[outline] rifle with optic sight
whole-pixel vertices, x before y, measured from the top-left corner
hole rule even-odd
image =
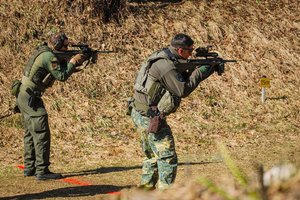
[[[55,50],[53,51],[56,56],[57,56],[59,60],[65,60],[69,61],[71,58],[77,54],[82,54],[86,56],[88,61],[84,66],[84,68],[90,63],[96,63],[98,58],[98,54],[115,53],[115,51],[109,50],[95,50],[91,48],[90,48],[88,44],[71,44],[73,45],[69,45],[74,48],[79,48],[76,50],[65,50],[59,51]]]
[[[237,62],[237,60],[226,60],[220,57],[219,56],[217,52],[214,52],[210,51],[211,45],[210,45],[206,47],[199,47],[195,49],[196,53],[195,55],[196,59],[194,59],[180,60],[179,62],[175,63],[176,68],[181,72],[193,73],[191,72],[195,70],[194,69],[203,65],[209,65],[214,66],[216,67],[215,71],[217,71],[218,75],[222,75],[224,72],[225,63],[232,62]]]

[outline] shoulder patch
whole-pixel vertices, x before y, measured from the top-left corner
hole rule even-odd
[[[177,73],[176,78],[177,80],[181,82],[185,82],[185,80],[183,76],[179,73]]]
[[[59,64],[59,63],[58,59],[54,56],[50,59],[51,65],[51,69],[54,70],[58,68]]]
[[[56,62],[51,62],[51,69],[54,70],[58,68],[58,63]]]

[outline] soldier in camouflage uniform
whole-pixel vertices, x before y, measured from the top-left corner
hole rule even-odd
[[[146,189],[155,189],[157,183],[157,187],[162,190],[168,188],[170,184],[174,182],[176,175],[178,161],[175,149],[174,139],[170,127],[167,123],[166,116],[175,111],[179,106],[181,99],[188,96],[198,85],[202,81],[211,75],[215,70],[216,66],[204,65],[197,68],[188,75],[183,73],[176,67],[176,63],[184,61],[192,55],[194,41],[188,35],[182,34],[178,34],[173,38],[169,47],[155,52],[143,63],[135,81],[133,101],[131,102],[132,108],[131,113],[131,117],[141,136],[141,146],[145,156],[143,163],[140,187]]]
[[[19,92],[17,99],[17,104],[22,114],[25,128],[24,141],[24,176],[34,176],[35,174],[37,180],[44,180],[62,178],[61,174],[53,173],[49,170],[50,142],[50,132],[48,122],[48,116],[42,98],[41,98],[46,89],[51,86],[55,80],[63,81],[67,80],[77,67],[85,61],[85,56],[81,54],[78,54],[71,58],[69,62],[58,59],[53,51],[56,50],[66,50],[68,47],[68,39],[64,33],[59,33],[51,36],[49,40],[49,46],[45,43],[37,47],[26,65],[23,75]]]

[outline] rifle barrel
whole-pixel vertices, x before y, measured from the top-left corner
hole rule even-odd
[[[205,53],[196,53],[196,57],[211,57],[215,58],[218,57],[218,53],[214,52],[209,52]]]
[[[223,60],[226,62],[237,62],[237,60]]]
[[[104,51],[100,50],[93,50],[90,52],[85,52],[81,50],[65,50],[63,51],[54,51],[54,54],[59,54],[57,55],[61,54],[65,55],[68,54],[72,54],[70,55],[81,53],[112,53],[115,51],[109,50],[102,50]]]
[[[79,50],[65,50],[63,51],[53,51],[55,55],[56,54],[76,54],[82,52]]]
[[[101,53],[115,53],[115,51],[109,50],[97,50],[94,52]]]

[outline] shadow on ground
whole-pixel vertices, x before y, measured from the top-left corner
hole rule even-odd
[[[75,197],[92,196],[102,194],[108,194],[112,192],[116,192],[121,190],[125,188],[129,188],[133,186],[123,186],[103,185],[92,185],[90,186],[84,186],[72,187],[60,188],[42,192],[38,193],[28,194],[19,195],[7,197],[0,197],[0,200],[7,200],[20,199],[24,200],[39,199],[53,198],[64,197]]]
[[[82,186],[72,187],[60,188],[42,192],[38,193],[26,194],[11,196],[4,197],[0,197],[0,200],[4,200],[23,199],[21,200],[38,199],[54,198],[65,197],[74,197],[93,196],[103,194],[107,194],[119,191],[123,189],[133,187],[130,185],[125,186],[103,185],[89,185],[87,186]],[[103,167],[90,170],[81,171],[75,172],[70,172],[64,173],[64,177],[81,176],[95,174],[100,174],[107,173],[124,171],[129,170],[141,169],[143,167],[139,165],[123,167]],[[209,162],[192,162],[178,163],[179,166],[184,165],[182,166],[197,165],[202,165],[219,163],[223,161],[211,161]]]
[[[284,95],[283,96],[275,97],[267,97],[266,100],[284,100],[288,99],[288,96]]]
[[[79,171],[75,172],[71,172],[63,173],[65,178],[69,177],[78,176],[90,175],[95,174],[101,174],[115,172],[125,171],[130,170],[140,169],[143,167],[139,165],[135,165],[137,166],[119,167],[103,167],[90,170]],[[180,163],[177,165],[201,165],[208,164],[219,163],[222,161],[211,161],[207,162],[192,162]]]

